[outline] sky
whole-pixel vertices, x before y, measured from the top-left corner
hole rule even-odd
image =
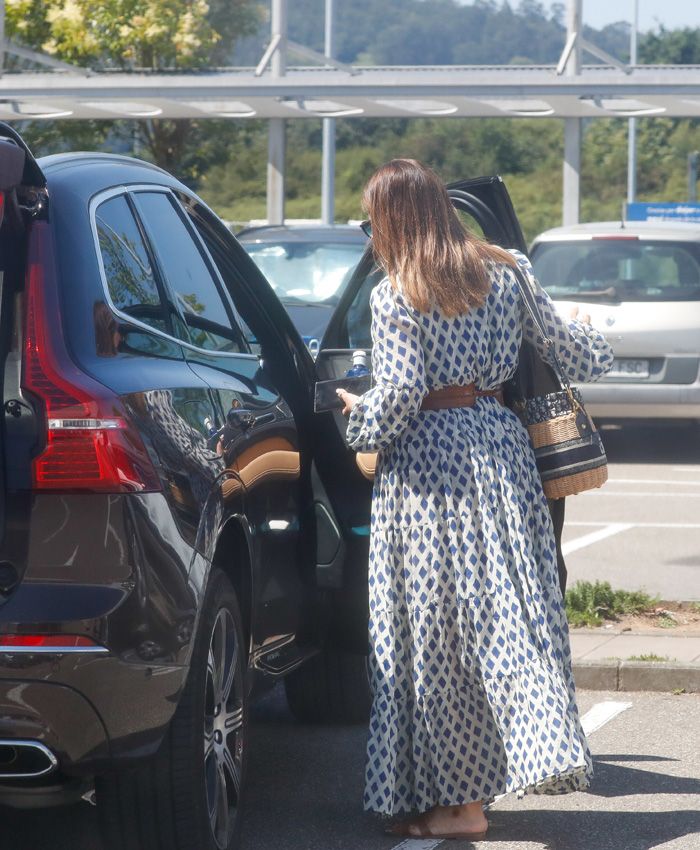
[[[661,24],[667,29],[687,27],[700,27],[700,2],[696,0],[638,0],[638,13],[639,31],[643,32],[657,29]],[[611,23],[622,20],[632,21],[635,0],[582,0],[583,22],[589,26],[599,29]],[[552,6],[551,0],[544,0],[545,8]],[[566,6],[567,0],[560,0]]]

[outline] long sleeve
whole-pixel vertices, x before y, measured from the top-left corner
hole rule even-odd
[[[372,316],[372,366],[374,386],[359,398],[350,414],[346,438],[349,446],[356,451],[372,451],[387,447],[405,428],[418,411],[426,390],[423,355],[420,329],[403,302],[401,295],[394,293],[386,278],[373,290],[370,301]]]
[[[521,252],[513,251],[519,267],[530,283],[533,291],[548,334],[559,362],[570,380],[579,383],[598,380],[611,368],[613,361],[613,353],[612,348],[603,335],[589,324],[573,319],[567,319],[561,316],[552,300],[536,279],[530,261]],[[524,338],[532,343],[545,360],[552,357],[542,337],[538,332],[523,302],[522,308]],[[518,281],[512,280],[516,286]]]

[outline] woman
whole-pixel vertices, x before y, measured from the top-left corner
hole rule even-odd
[[[515,371],[523,334],[543,353],[544,347],[525,314],[513,271],[515,263],[531,275],[528,259],[478,240],[464,230],[438,177],[415,160],[399,159],[382,166],[367,183],[362,202],[370,218],[375,258],[388,276],[371,292],[374,388],[358,398],[340,389],[348,418],[347,443],[357,451],[380,450],[373,496],[369,575],[371,662],[374,697],[368,746],[365,808],[387,814],[417,811],[419,815],[391,826],[396,835],[479,838],[488,828],[482,805],[500,793],[515,791],[559,793],[586,788],[592,764],[576,708],[567,626],[557,575],[554,533],[527,433],[516,416],[502,405],[500,387]],[[611,364],[611,351],[604,338],[585,323],[562,320],[540,286],[537,298],[570,379],[583,382],[601,376]]]

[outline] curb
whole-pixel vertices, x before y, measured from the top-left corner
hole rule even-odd
[[[617,660],[613,659],[604,661],[573,661],[573,672],[577,688],[593,690],[622,691],[657,691],[668,692],[680,690],[686,693],[700,693],[700,664],[687,664],[668,662],[644,662]]]

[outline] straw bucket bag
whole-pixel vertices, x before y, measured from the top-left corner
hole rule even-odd
[[[571,386],[555,351],[529,282],[518,268],[513,269],[527,309],[551,356],[544,359],[552,366],[560,385],[559,391],[515,402],[514,409],[529,432],[545,495],[551,499],[559,499],[601,486],[607,479],[607,459],[601,438],[585,409],[579,391]]]

